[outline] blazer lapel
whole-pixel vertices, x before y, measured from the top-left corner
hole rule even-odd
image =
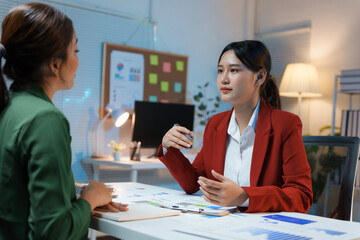
[[[216,128],[214,136],[213,141],[212,147],[214,148],[213,151],[213,168],[217,173],[224,174],[225,153],[226,147],[226,143],[227,131],[229,123],[232,114],[233,108],[232,110],[227,112],[223,119],[221,120]]]
[[[253,186],[258,186],[257,185],[265,158],[269,140],[271,125],[270,120],[271,108],[266,104],[264,99],[261,99],[261,102],[257,122],[256,130],[255,139],[252,158],[250,174],[250,186],[255,187]]]

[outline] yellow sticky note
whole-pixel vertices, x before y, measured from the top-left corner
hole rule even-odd
[[[149,73],[149,83],[152,84],[157,84],[158,78],[158,74],[154,73]]]
[[[184,62],[182,61],[176,61],[176,70],[178,71],[182,71],[180,72],[184,71]]]
[[[168,92],[169,90],[169,82],[165,81],[161,81],[161,91],[164,92]]]
[[[159,62],[158,55],[152,55],[154,54],[150,55],[150,65],[158,66],[159,64]]]

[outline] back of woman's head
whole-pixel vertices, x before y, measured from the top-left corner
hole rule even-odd
[[[233,50],[238,59],[250,70],[254,72],[257,72],[263,69],[267,72],[265,82],[260,86],[260,96],[272,107],[277,109],[281,108],[280,98],[278,88],[272,78],[270,73],[271,69],[271,57],[269,52],[265,45],[262,42],[254,40],[245,40],[247,41],[233,42],[227,45],[223,50],[219,58],[219,62],[220,62],[222,55],[229,50]]]
[[[72,39],[74,30],[72,22],[66,15],[55,9],[45,4],[39,3],[27,3],[15,7],[3,18],[1,33],[1,43],[0,48],[4,48],[0,57],[0,60],[3,56],[6,60],[3,68],[3,72],[9,79],[13,80],[12,89],[19,90],[25,86],[31,84],[44,84],[44,78],[52,75],[49,65],[51,59],[60,59],[65,61],[67,57],[67,49]],[[8,106],[9,99],[2,72],[0,72],[0,113]]]

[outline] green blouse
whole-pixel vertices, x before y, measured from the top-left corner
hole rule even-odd
[[[64,115],[55,107],[42,88],[35,86],[31,86],[20,92],[10,91],[10,105],[0,116],[0,240],[5,239],[86,239],[91,217],[91,211],[90,204],[85,200],[76,198],[73,176],[71,166],[71,140],[69,124]]]

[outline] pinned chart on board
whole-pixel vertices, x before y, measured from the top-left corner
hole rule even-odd
[[[143,101],[144,75],[144,56],[141,54],[112,50],[110,58],[110,90],[109,103],[113,106],[119,106],[122,108],[134,108],[134,103],[136,100]]]
[[[103,66],[102,79],[101,102],[101,107],[103,110],[108,103],[114,104],[123,108],[133,108],[134,100],[140,100],[153,102],[172,103],[185,103],[186,97],[188,57],[183,55],[175,54],[140,48],[131,47],[117,44],[108,43],[104,43],[103,48]]]

